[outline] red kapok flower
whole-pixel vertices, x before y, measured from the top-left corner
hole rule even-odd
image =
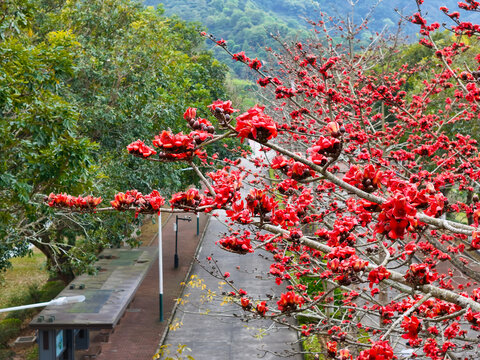
[[[369,285],[371,289],[373,285],[378,283],[384,279],[388,279],[390,275],[390,273],[384,266],[380,266],[370,271],[368,278],[368,279],[370,283]]]
[[[201,200],[202,200],[198,189],[192,188],[184,192],[180,192],[173,195],[170,201],[170,205],[174,208],[178,208],[188,210],[193,210],[200,205]]]
[[[261,316],[265,316],[266,312],[268,311],[268,307],[266,306],[266,302],[264,301],[261,302],[256,305],[256,307],[257,313]]]
[[[285,312],[297,309],[297,305],[299,308],[305,302],[304,298],[297,294],[293,291],[288,291],[290,292],[282,293],[279,301],[277,302],[278,308],[281,312]]]
[[[173,134],[169,131],[164,130],[152,140],[153,145],[161,150],[158,152],[158,156],[163,159],[170,161],[181,160],[188,160],[192,158],[194,154],[194,150],[196,142],[194,138],[197,132],[193,132],[189,135],[186,135],[181,132],[177,134]],[[195,151],[196,155],[202,155],[196,151]]]
[[[185,112],[183,116],[185,120],[195,119],[196,115],[196,108],[193,108],[189,107]]]
[[[264,107],[257,105],[235,118],[237,121],[236,130],[243,143],[245,138],[258,140],[263,142],[271,139],[277,137],[277,127],[273,119],[264,113]]]
[[[233,54],[232,58],[236,61],[241,61],[246,63],[250,61],[250,59],[246,56],[244,51],[241,51],[241,52]]]
[[[249,299],[245,297],[243,297],[239,300],[241,301],[241,305],[244,310],[249,310],[251,307],[252,306]]]
[[[402,338],[410,340],[416,340],[421,329],[421,323],[418,318],[417,318],[413,315],[410,317],[405,316],[401,326],[406,332],[406,333],[402,335]]]
[[[409,269],[404,277],[408,281],[413,284],[420,285],[430,284],[437,279],[438,275],[437,273],[432,273],[429,268],[426,264],[411,264]]]
[[[250,238],[250,232],[246,231],[241,236],[235,235],[227,236],[222,238],[215,243],[220,245],[223,249],[240,254],[245,254],[249,252],[253,252],[254,251],[251,245]]]
[[[233,109],[232,107],[232,103],[230,100],[226,101],[223,101],[219,99],[215,101],[210,105],[207,107],[211,109],[212,113],[213,112],[218,108],[222,110],[226,114],[231,114],[240,110],[236,109]]]
[[[332,357],[336,357],[337,353],[337,347],[338,343],[335,341],[330,341],[329,343],[328,341],[326,345],[327,349],[328,355]]]
[[[51,207],[68,207],[74,210],[87,211],[94,211],[101,202],[102,201],[101,197],[96,198],[90,195],[85,197],[80,196],[76,197],[69,195],[65,193],[57,194],[52,193],[47,197],[45,198],[45,202]]]
[[[415,223],[416,209],[410,204],[409,199],[399,192],[395,196],[391,198],[381,206],[382,210],[378,217],[378,222],[376,226],[376,232],[385,234],[392,240],[404,238],[405,233],[410,226]]]
[[[249,67],[255,70],[259,70],[262,66],[262,63],[256,58],[252,60],[249,63]]]
[[[396,358],[393,353],[393,350],[388,341],[378,341],[374,343],[370,349],[365,350],[361,351],[361,352],[357,360],[390,360]]]
[[[144,142],[140,140],[136,140],[138,141],[133,142],[127,146],[127,149],[130,154],[143,157],[144,158],[148,158],[148,157],[157,153],[154,149],[144,144]]]

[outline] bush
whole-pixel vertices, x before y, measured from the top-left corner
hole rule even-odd
[[[34,284],[29,286],[28,290],[15,296],[10,299],[7,306],[11,307],[50,301],[59,294],[64,287],[63,281],[49,281],[40,288],[38,284]],[[23,322],[38,312],[40,308],[35,308],[31,309],[28,309],[10,312],[4,320],[0,322],[0,349],[4,349],[8,346],[8,342],[13,338],[19,335]],[[0,351],[0,360],[10,360],[15,353],[8,351]],[[31,353],[32,358],[37,358],[33,352]]]
[[[54,298],[65,288],[65,284],[60,280],[55,280],[57,281],[50,281],[43,285],[43,286],[40,291],[40,302],[50,301]]]
[[[25,305],[39,302],[40,296],[40,290],[38,284],[31,284],[25,292],[22,292],[16,295],[11,297],[8,303],[8,306],[11,307]],[[37,310],[35,309],[28,309],[24,310],[14,311],[8,314],[6,318],[9,319],[18,319],[22,321],[33,315]]]
[[[7,349],[0,349],[0,360],[10,360],[14,359],[15,354],[16,353],[11,350]]]
[[[12,338],[18,335],[21,329],[22,321],[18,319],[9,318],[4,320],[0,321],[0,349],[8,347],[8,341]],[[4,359],[3,358],[1,354],[0,359]]]
[[[26,355],[26,360],[35,360],[39,359],[39,350],[38,345],[35,345],[31,351],[29,351]],[[1,356],[0,359],[1,360]]]
[[[30,285],[27,291],[19,294],[11,298],[7,305],[11,307],[30,304],[49,301],[59,294],[64,287],[63,281],[49,281],[40,288],[38,284],[34,284]],[[7,319],[18,319],[23,321],[30,317],[32,317],[39,309],[31,309],[21,310],[12,312],[7,315]]]

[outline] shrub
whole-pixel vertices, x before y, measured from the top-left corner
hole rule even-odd
[[[8,347],[8,341],[12,338],[18,335],[21,329],[22,320],[9,318],[0,321],[0,349]],[[0,355],[0,359],[3,359],[2,355]]]

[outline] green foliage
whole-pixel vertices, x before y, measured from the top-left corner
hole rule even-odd
[[[78,45],[71,33],[67,32],[38,39],[34,36],[33,23],[33,16],[38,10],[34,1],[7,1],[7,15],[0,19],[0,138],[0,152],[2,156],[0,164],[0,191],[2,198],[0,209],[0,270],[8,266],[8,258],[14,255],[25,255],[28,249],[26,240],[32,241],[38,240],[48,223],[49,213],[42,204],[43,194],[48,191],[79,191],[89,183],[88,176],[91,172],[92,164],[91,152],[95,146],[89,139],[79,134],[78,119],[78,111],[61,93],[67,86],[61,76],[73,75],[76,49]]]
[[[106,2],[95,0],[80,2],[69,2],[51,19],[52,29],[67,25],[73,32],[81,44],[82,50],[74,77],[70,79],[70,96],[82,110],[81,119],[84,132],[101,145],[98,152],[98,158],[102,162],[100,192],[107,196],[112,196],[114,192],[135,188],[143,192],[150,192],[153,188],[162,189],[166,192],[177,190],[192,182],[184,173],[176,171],[181,167],[175,164],[165,164],[154,166],[142,160],[129,156],[125,149],[126,145],[140,138],[147,141],[164,129],[169,128],[188,131],[182,115],[188,106],[204,107],[212,101],[224,96],[223,87],[225,68],[202,49],[202,42],[195,27],[176,18],[164,18],[161,10],[143,8],[138,4],[127,1]]]
[[[10,360],[14,359],[15,354],[16,356],[15,352],[9,349],[1,349],[0,347],[0,360]]]
[[[50,281],[41,286],[41,287],[37,284],[30,285],[27,290],[16,294],[10,298],[5,307],[12,307],[50,301],[54,298],[63,290],[64,286],[63,281]],[[9,341],[10,341],[19,335],[22,328],[22,323],[26,320],[30,318],[40,310],[37,308],[9,312],[6,317],[6,318],[0,321],[0,354],[0,359],[9,359],[12,353],[7,351],[2,351],[1,349],[7,347]],[[33,351],[32,353],[33,359],[35,354]]]
[[[147,142],[165,128],[188,131],[182,115],[188,106],[203,108],[218,98],[224,98],[223,82],[226,68],[206,52],[196,27],[179,19],[164,17],[161,9],[145,8],[139,3],[127,0],[73,0],[65,2],[34,0],[7,0],[7,14],[0,19],[0,137],[0,152],[5,155],[0,163],[0,191],[3,195],[0,210],[0,270],[8,265],[8,258],[14,255],[20,256],[27,253],[29,240],[47,256],[47,263],[65,282],[76,272],[86,271],[101,248],[128,239],[138,223],[132,223],[132,214],[53,216],[54,212],[43,205],[43,197],[50,192],[65,192],[75,195],[92,193],[101,194],[104,199],[111,199],[115,192],[133,189],[148,193],[154,188],[166,193],[177,190],[197,181],[191,172],[178,172],[183,166],[176,164],[151,164],[128,155],[124,147],[140,138]]]
[[[166,1],[161,5],[169,15],[175,14],[186,20],[199,22],[217,37],[226,39],[230,49],[235,52],[244,51],[249,55],[266,61],[268,57],[265,47],[279,48],[277,42],[269,36],[270,33],[275,34],[279,33],[285,36],[292,37],[296,36],[307,37],[308,33],[305,29],[306,22],[299,17],[308,15],[306,6],[298,6],[303,4],[299,2],[293,6],[284,6],[287,1],[267,1],[249,0],[245,1],[227,0],[197,0],[186,2],[178,0]],[[215,56],[233,68],[237,75],[244,78],[250,75],[243,65],[232,63],[228,55],[217,47],[214,47]],[[163,1],[153,0],[146,0],[146,5],[157,5]]]
[[[35,360],[39,359],[39,349],[38,345],[36,345],[28,352],[27,352],[26,356],[26,360]]]
[[[41,287],[37,284],[30,285],[26,291],[17,294],[10,298],[7,307],[12,307],[30,304],[50,301],[58,295],[62,291],[65,286],[62,281],[49,281]],[[7,319],[18,319],[23,321],[39,311],[34,308],[33,309],[29,309],[14,311],[7,314]]]
[[[408,16],[418,11],[414,0],[398,0],[393,7],[391,1],[377,1],[365,0],[353,1],[343,0],[335,2],[330,0],[314,0],[310,1],[292,0],[248,0],[244,1],[230,0],[192,0],[187,2],[180,0],[145,0],[145,5],[161,5],[169,15],[175,14],[186,20],[199,22],[217,37],[225,39],[230,49],[234,52],[245,51],[248,56],[257,57],[265,61],[270,61],[268,53],[264,51],[265,47],[270,47],[275,50],[282,48],[269,34],[280,34],[281,39],[286,40],[298,38],[305,39],[314,36],[322,36],[310,33],[310,27],[305,20],[320,21],[322,12],[327,15],[324,19],[333,18],[335,22],[340,20],[359,25],[368,17],[368,30],[364,29],[362,33],[363,44],[368,44],[376,32],[396,33],[398,24],[401,19],[399,13]],[[455,9],[457,0],[437,0],[423,3],[426,17],[429,21],[449,20],[439,9],[440,5]],[[230,57],[217,47],[214,46],[216,57],[230,66],[235,72],[237,76],[244,78],[249,76],[248,71],[240,64],[231,62]],[[415,35],[419,30],[416,25],[407,23],[402,26],[403,31],[410,36],[409,42],[416,40]],[[467,13],[462,15],[467,20],[471,20],[476,15]],[[339,42],[343,41],[343,37],[338,39]],[[336,34],[329,34],[335,38]]]
[[[19,334],[21,327],[22,322],[18,319],[5,319],[0,321],[0,349],[7,347],[10,340],[11,339]]]

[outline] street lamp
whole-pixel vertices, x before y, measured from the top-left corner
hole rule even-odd
[[[175,237],[175,246],[174,263],[174,267],[175,269],[178,268],[179,264],[178,249],[178,222],[179,220],[186,221],[190,222],[192,220],[191,217],[192,216],[185,217],[183,218],[176,215],[176,221],[174,225]]]
[[[158,240],[159,272],[159,318],[160,322],[163,322],[163,316],[164,318],[163,309],[163,260],[162,247],[163,249],[162,240],[162,217],[161,212],[159,212],[158,217]]]
[[[85,296],[83,295],[80,295],[76,296],[62,297],[46,302],[32,304],[13,307],[0,309],[0,313],[27,309],[32,308],[48,306],[56,306],[75,303],[84,302],[85,300]]]

